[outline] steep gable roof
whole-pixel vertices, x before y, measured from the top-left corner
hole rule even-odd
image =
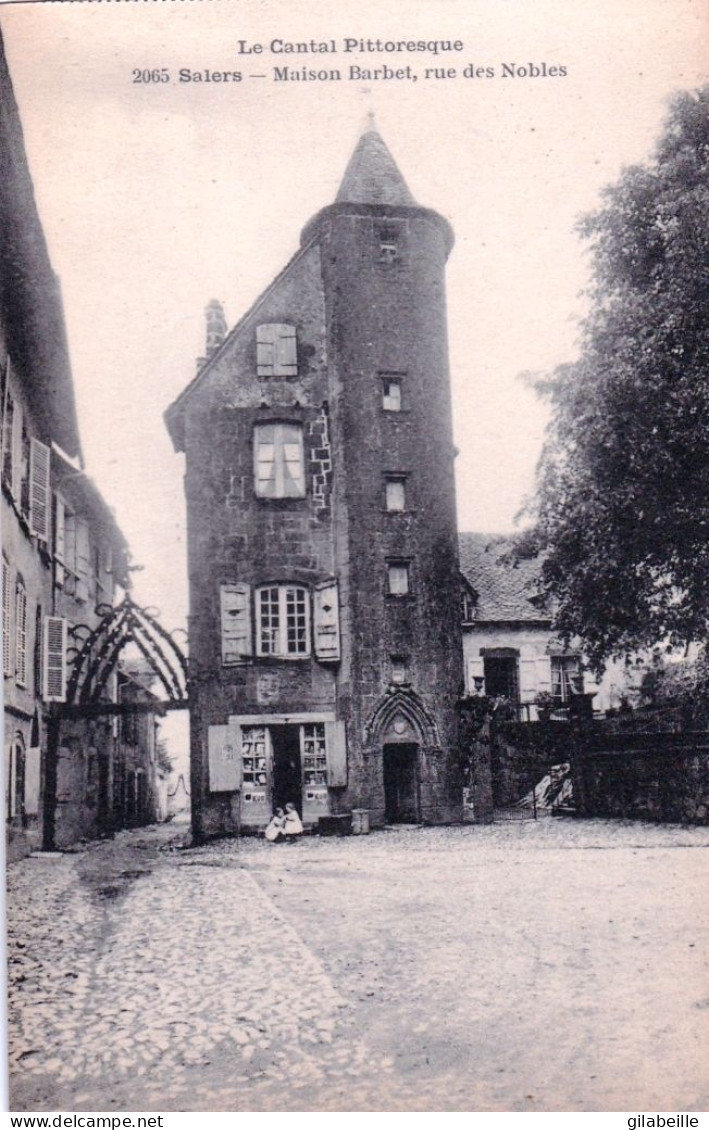
[[[507,564],[499,559],[511,548],[511,539],[496,535],[465,532],[459,534],[459,545],[461,572],[477,596],[475,621],[509,622],[513,621],[548,622],[552,616],[540,594],[538,579],[539,560],[522,560],[516,565]]]

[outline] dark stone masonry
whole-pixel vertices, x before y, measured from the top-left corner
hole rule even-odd
[[[292,800],[308,827],[324,816],[367,808],[373,822],[449,822],[462,820],[462,784],[458,759],[457,704],[463,684],[454,470],[444,278],[453,235],[445,219],[415,202],[377,131],[368,129],[352,156],[335,203],[321,210],[304,228],[299,251],[228,335],[217,303],[208,307],[208,354],[196,377],[165,415],[176,450],[186,452],[192,725],[192,796],[198,837],[263,828],[274,807]]]

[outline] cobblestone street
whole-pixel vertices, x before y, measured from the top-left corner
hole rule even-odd
[[[184,851],[184,829],[168,826],[130,832],[59,858],[30,858],[9,867],[10,1046],[12,1107],[16,1110],[706,1110],[706,1049],[709,1045],[707,829],[545,819],[533,822],[447,829],[401,828],[343,840],[310,838],[296,845],[270,846],[258,840],[227,841]]]

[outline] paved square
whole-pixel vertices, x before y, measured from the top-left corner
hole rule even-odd
[[[548,819],[532,822],[446,829],[403,828],[345,840],[310,838],[298,844],[271,846],[260,840],[223,841],[198,850],[176,850],[174,826],[132,832],[59,859],[27,859],[9,868],[12,1109],[111,1110],[706,1110],[709,1027],[707,829]]]

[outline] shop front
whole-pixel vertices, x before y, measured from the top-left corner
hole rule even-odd
[[[312,825],[332,811],[332,789],[344,789],[347,783],[347,762],[344,724],[329,714],[273,715],[232,716],[227,726],[210,726],[209,731],[210,792],[238,792],[239,822],[242,829],[262,828],[266,825],[275,809],[292,802],[306,826]]]

